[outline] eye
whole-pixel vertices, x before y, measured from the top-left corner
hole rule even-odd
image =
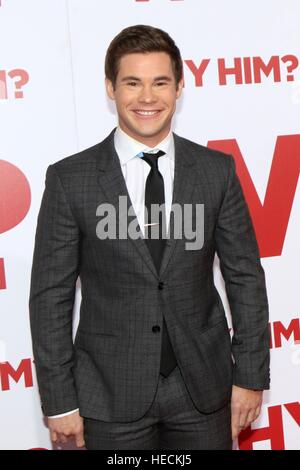
[[[155,84],[158,86],[163,86],[167,84],[168,83],[164,81],[160,81]]]
[[[137,86],[137,82],[131,81],[133,82],[127,82],[127,85],[133,87]]]

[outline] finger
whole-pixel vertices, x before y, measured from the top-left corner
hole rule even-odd
[[[237,440],[238,434],[238,429],[232,426],[232,440],[233,442],[236,438]]]
[[[261,412],[261,405],[260,405],[256,408],[255,413],[255,418],[256,420],[259,416]]]
[[[58,437],[56,432],[54,431],[52,431],[50,435],[52,443],[53,442],[57,442]]]
[[[237,438],[239,434],[240,430],[240,429],[238,425],[236,424],[232,424],[232,440],[238,439]]]
[[[255,421],[256,417],[255,413],[255,409],[251,409],[248,414],[245,425],[243,429],[245,429],[250,426],[253,421]]]
[[[240,413],[239,420],[239,424],[238,422],[240,430],[245,429],[246,424],[247,422],[248,412],[243,411],[243,412]]]
[[[231,421],[232,434],[232,438],[234,441],[237,437],[239,433],[239,413],[238,411],[234,411],[232,412]]]
[[[260,406],[259,406],[254,409],[251,409],[248,414],[246,426],[247,427],[259,417],[261,408]]]
[[[75,435],[75,442],[77,447],[84,447],[85,445],[84,437],[83,432],[81,432]]]

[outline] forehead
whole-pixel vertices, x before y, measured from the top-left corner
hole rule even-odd
[[[163,52],[152,52],[148,53],[135,53],[127,54],[121,58],[119,66],[118,79],[128,75],[133,75],[139,78],[149,78],[157,76],[164,75],[173,76],[173,72],[171,58],[167,53]]]

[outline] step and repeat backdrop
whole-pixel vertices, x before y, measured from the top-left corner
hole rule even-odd
[[[300,203],[298,179],[300,164],[300,6],[299,0],[255,0],[249,4],[234,0],[22,0],[0,0],[0,449],[52,449],[47,428],[41,410],[30,339],[28,301],[31,266],[37,217],[45,182],[45,172],[48,165],[101,141],[116,124],[116,113],[104,90],[104,56],[111,39],[123,28],[135,24],[149,24],[166,30],[175,40],[181,50],[184,63],[185,88],[177,107],[174,129],[177,133],[199,143],[234,155],[239,175],[254,223],[266,276],[270,309],[271,389],[265,393],[261,416],[234,443],[234,449],[300,449],[300,330],[299,271]],[[223,282],[216,258],[215,281],[226,306],[229,322],[230,318]],[[78,320],[80,290],[78,285],[74,313],[74,333]]]

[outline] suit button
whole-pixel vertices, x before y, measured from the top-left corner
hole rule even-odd
[[[158,289],[161,290],[164,288],[164,282],[160,281],[158,284]]]
[[[160,326],[159,325],[155,325],[152,327],[152,331],[155,333],[159,332],[160,330]]]

